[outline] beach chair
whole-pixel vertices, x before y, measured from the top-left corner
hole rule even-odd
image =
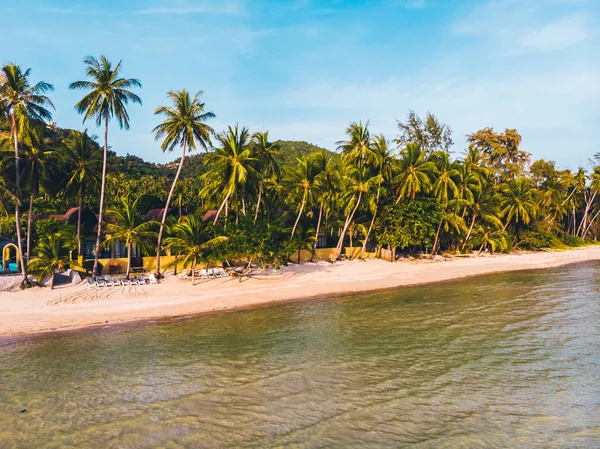
[[[126,277],[121,277],[121,284],[124,286],[128,286],[132,285],[132,282],[130,278]]]
[[[206,269],[201,269],[199,274],[202,279],[208,279],[208,274]]]
[[[113,286],[121,286],[121,282],[118,276],[114,275],[112,278],[112,282]]]
[[[90,288],[96,286],[92,277],[88,277],[87,280],[87,288]]]
[[[216,277],[213,269],[208,269],[207,272],[208,278],[211,279],[215,279],[215,277]]]
[[[96,277],[95,280],[95,285],[98,287],[105,287],[105,282],[104,278],[98,277]]]
[[[113,285],[113,283],[110,275],[106,275],[104,276],[105,286],[108,287],[112,287]]]
[[[227,277],[229,276],[225,269],[222,267],[221,266],[218,270],[220,278],[221,277]]]
[[[141,275],[138,275],[137,280],[138,285],[146,285],[146,281],[143,275],[139,274]]]
[[[150,273],[149,276],[148,280],[150,284],[157,284],[158,282],[154,273]]]

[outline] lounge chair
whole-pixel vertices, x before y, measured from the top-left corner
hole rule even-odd
[[[146,285],[146,281],[143,275],[139,274],[141,275],[138,275],[137,280],[138,285]]]
[[[92,277],[88,277],[87,280],[87,288],[88,288],[92,287],[97,286],[95,283],[93,278]]]
[[[149,276],[148,280],[150,284],[157,284],[158,282],[158,281],[154,273],[150,273]]]
[[[114,286],[110,275],[106,275],[104,276],[105,286],[110,287]]]
[[[12,262],[10,262],[8,263],[9,273],[14,274],[19,272],[19,270],[17,264]]]
[[[121,286],[121,282],[119,278],[116,275],[112,277],[112,280],[113,286]]]
[[[207,270],[208,278],[213,279],[217,278],[216,277],[213,269],[209,269]]]
[[[128,285],[130,286],[132,283],[131,279],[127,277],[121,277],[120,282],[121,280],[121,285],[125,286]]]
[[[222,277],[228,277],[229,275],[223,267],[220,267],[218,270],[219,276]]]
[[[206,269],[201,269],[199,274],[202,279],[208,279],[208,274]]]
[[[96,277],[95,280],[95,285],[98,287],[105,287],[105,281],[104,279],[100,277]]]

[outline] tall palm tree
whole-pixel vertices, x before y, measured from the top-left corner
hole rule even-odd
[[[127,257],[128,261],[127,266],[126,277],[130,275],[132,253],[133,247],[141,248],[148,252],[148,243],[150,239],[156,238],[156,233],[150,229],[157,223],[154,221],[147,221],[142,219],[138,206],[139,197],[132,202],[127,199],[122,199],[120,205],[109,210],[109,214],[113,217],[114,223],[107,223],[106,228],[108,236],[105,243],[124,241],[127,248]]]
[[[228,205],[231,200],[236,199],[237,195],[241,194],[242,211],[245,215],[245,202],[244,195],[249,181],[257,178],[257,173],[254,167],[257,160],[249,146],[250,138],[250,132],[246,127],[239,128],[237,124],[216,136],[219,146],[216,150],[205,157],[205,164],[210,168],[202,177],[206,184],[201,194],[210,193],[221,198],[221,203],[214,219],[215,224],[224,208],[226,216],[228,213]]]
[[[121,61],[113,66],[106,56],[102,55],[99,59],[89,56],[84,59],[88,81],[77,81],[70,84],[70,89],[89,91],[74,107],[79,113],[84,115],[83,123],[93,117],[97,126],[101,126],[104,121],[104,149],[97,233],[96,246],[93,269],[93,273],[97,272],[102,230],[106,175],[108,147],[108,137],[109,121],[114,117],[121,129],[129,129],[129,115],[126,107],[130,102],[142,105],[141,98],[129,90],[134,87],[141,88],[140,80],[121,78]]]
[[[372,166],[381,177],[377,187],[377,191],[375,197],[370,199],[370,208],[372,211],[372,218],[363,243],[359,257],[362,258],[364,253],[377,216],[381,192],[383,188],[381,183],[392,180],[395,161],[393,157],[387,141],[384,135],[378,135],[372,138],[371,146],[373,157]]]
[[[436,164],[436,178],[432,187],[432,191],[442,208],[447,207],[449,201],[454,198],[459,197],[459,190],[455,181],[455,179],[459,173],[454,164],[450,162],[448,153],[444,152],[437,152],[432,155]]]
[[[424,151],[416,143],[410,143],[400,152],[400,158],[398,162],[398,174],[394,179],[394,183],[398,185],[396,192],[397,198],[396,203],[405,198],[414,199],[418,193],[428,193],[432,187],[432,179],[436,171],[436,167],[434,163],[428,160]]]
[[[361,204],[363,197],[371,193],[373,188],[379,185],[383,177],[378,174],[375,175],[364,165],[360,167],[351,167],[346,178],[347,184],[345,198],[347,216],[334,255],[334,260],[340,256],[342,250],[344,238],[349,226],[352,221],[357,210]]]
[[[98,145],[97,146],[92,137],[88,136],[86,129],[83,133],[75,131],[65,142],[65,145],[61,155],[69,178],[66,184],[65,193],[76,197],[78,201],[77,239],[78,243],[78,255],[82,255],[81,223],[84,207],[84,195],[92,191],[96,191],[98,186],[101,182],[101,175],[103,156]]]
[[[53,290],[55,282],[55,274],[56,270],[62,270],[69,262],[69,246],[60,234],[52,234],[45,237],[37,246],[35,250],[36,256],[29,261],[29,269],[38,276],[38,282],[42,280],[47,275],[51,275],[51,281],[50,285]]]
[[[33,207],[33,203],[40,190],[40,186],[46,175],[46,169],[53,161],[55,152],[48,147],[48,141],[43,135],[43,129],[31,127],[27,130],[25,138],[25,148],[21,155],[23,162],[23,169],[22,178],[26,180],[30,192],[29,205],[29,210],[27,222],[27,243],[26,258],[28,261],[30,257],[31,235],[31,228]]]
[[[289,193],[288,198],[291,203],[299,203],[298,212],[294,225],[292,229],[290,238],[294,237],[298,224],[307,204],[312,198],[313,190],[318,172],[315,168],[314,159],[307,156],[301,158],[297,158],[297,166],[289,168],[286,174],[286,180],[289,187]]]
[[[20,217],[20,206],[19,202],[20,194],[19,139],[19,133],[25,129],[31,120],[43,121],[51,119],[51,114],[47,107],[54,108],[52,101],[44,94],[54,89],[52,85],[42,81],[31,86],[29,79],[31,68],[23,71],[21,67],[11,62],[3,67],[1,71],[3,75],[0,84],[0,99],[6,114],[10,119],[10,132],[15,152],[15,196],[15,211],[16,229],[23,279],[23,284],[27,283],[27,267],[23,256]]]
[[[191,215],[185,219],[175,224],[171,229],[172,236],[166,238],[165,243],[167,247],[178,251],[181,255],[176,258],[176,263],[182,260],[184,266],[191,264],[192,280],[192,285],[195,285],[195,269],[199,260],[206,260],[209,255],[210,251],[216,248],[229,238],[223,236],[211,237],[205,224],[195,216]]]
[[[269,142],[268,132],[256,132],[252,137],[252,141],[254,144],[254,156],[257,160],[257,164],[258,166],[256,170],[259,177],[259,189],[254,219],[255,225],[258,217],[265,180],[274,176],[277,178],[279,177],[279,167],[275,157],[277,153],[277,145]]]
[[[195,150],[199,145],[207,152],[214,130],[204,122],[215,117],[215,114],[205,110],[205,104],[200,99],[203,92],[199,90],[192,98],[187,89],[177,91],[168,91],[167,96],[171,102],[171,106],[161,106],[155,110],[155,115],[161,115],[166,118],[163,122],[154,128],[155,140],[163,139],[161,145],[162,152],[173,151],[177,146],[181,146],[181,157],[177,171],[168,195],[159,230],[156,253],[156,275],[160,277],[160,257],[163,231],[171,199],[182,169],[187,152]]]
[[[337,142],[338,148],[341,152],[343,157],[349,162],[354,165],[359,166],[363,164],[368,163],[374,159],[374,155],[372,151],[371,140],[368,121],[363,125],[362,120],[358,123],[352,122],[346,130],[346,134],[349,140]]]
[[[327,213],[331,210],[329,206],[331,202],[332,193],[334,189],[336,172],[335,169],[335,162],[333,157],[326,155],[324,151],[311,155],[312,161],[312,165],[315,169],[314,182],[315,197],[318,204],[319,211],[318,216],[317,225],[315,233],[315,239],[313,243],[313,259],[315,252],[322,223],[323,213]]]
[[[500,202],[501,210],[501,215],[506,219],[503,229],[504,231],[511,222],[525,224],[529,224],[531,220],[535,217],[537,210],[537,205],[534,197],[535,189],[531,184],[528,179],[519,177],[501,185],[501,198]]]

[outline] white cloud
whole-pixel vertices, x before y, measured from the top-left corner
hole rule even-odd
[[[542,51],[551,51],[562,50],[578,43],[585,41],[589,34],[587,28],[587,21],[585,16],[581,14],[574,14],[565,18],[532,31],[526,34],[520,42],[524,47]]]

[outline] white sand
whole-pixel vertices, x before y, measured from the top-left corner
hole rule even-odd
[[[190,281],[167,276],[160,284],[137,287],[88,288],[84,285],[60,287],[54,290],[38,287],[16,292],[0,292],[0,336],[71,329],[82,327],[188,315],[250,306],[272,302],[317,297],[332,294],[370,290],[435,282],[475,275],[514,270],[548,268],[567,264],[600,259],[600,246],[561,252],[546,252],[477,257],[458,257],[447,260],[402,261],[391,263],[379,260],[358,261],[306,263],[299,266],[291,264],[278,270],[258,271],[241,282],[236,278],[209,280],[198,280],[194,287]]]

